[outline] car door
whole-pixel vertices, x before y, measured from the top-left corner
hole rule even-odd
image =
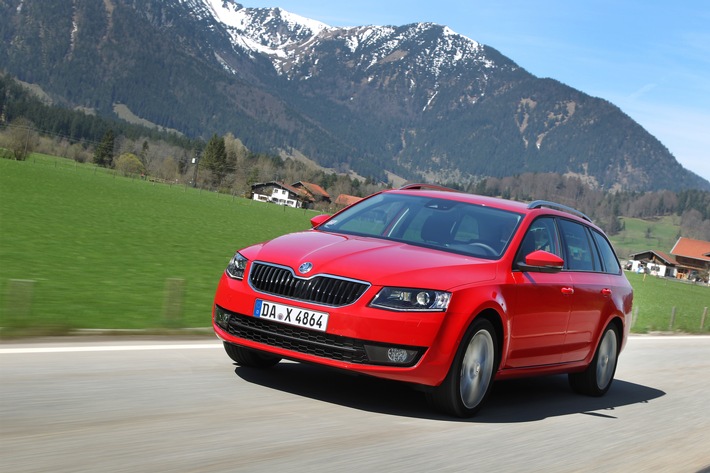
[[[525,271],[514,268],[513,275],[515,293],[509,312],[509,321],[510,333],[508,354],[504,368],[515,368],[553,364],[561,362],[570,309],[570,298],[568,293],[571,289],[571,279],[565,271],[552,273]],[[530,225],[517,253],[516,262],[523,262],[526,255],[533,251],[541,249],[561,256],[558,234],[554,217],[540,217]]]
[[[558,223],[563,243],[563,248],[566,255],[566,269],[571,279],[573,292],[570,296],[571,307],[564,345],[563,362],[571,362],[583,360],[595,349],[596,339],[607,312],[611,293],[609,277],[604,271],[600,255],[590,229],[581,223],[561,218]]]

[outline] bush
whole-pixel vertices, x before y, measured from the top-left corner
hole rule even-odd
[[[24,161],[36,148],[38,140],[37,134],[34,130],[34,125],[30,121],[23,118],[19,118],[14,120],[8,127],[2,145],[8,149],[10,159],[14,159],[20,161]]]
[[[91,160],[91,154],[86,150],[85,150],[81,144],[76,143],[68,147],[67,153],[68,157],[79,163],[85,163]]]
[[[115,169],[123,175],[126,176],[135,175],[145,172],[145,168],[137,156],[131,153],[124,153],[117,158],[115,162]]]

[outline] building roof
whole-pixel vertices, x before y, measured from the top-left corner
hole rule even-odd
[[[633,260],[642,261],[646,259],[653,261],[659,260],[668,266],[673,266],[677,264],[675,257],[664,252],[655,250],[646,250],[646,251],[634,253],[629,256]]]
[[[310,183],[303,181],[299,181],[293,184],[294,187],[303,187],[306,191],[315,196],[322,197],[330,200],[329,194],[320,186],[316,184]]]
[[[710,262],[710,242],[700,240],[696,240],[684,237],[680,237],[671,251],[671,255],[695,259]]]
[[[363,198],[345,194],[341,194],[336,198],[335,203],[337,205],[348,206],[353,204],[361,200]]]

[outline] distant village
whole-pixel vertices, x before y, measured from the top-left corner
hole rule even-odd
[[[710,242],[683,237],[680,237],[669,253],[653,250],[647,250],[630,255],[630,259],[626,265],[625,269],[630,271],[647,274],[653,276],[680,279],[698,283],[709,284],[710,260]]]
[[[320,186],[316,184],[301,181],[288,185],[283,182],[273,181],[262,183],[257,183],[251,186],[252,199],[256,201],[272,203],[297,208],[314,208],[316,205],[327,206],[332,204],[338,207],[343,208],[362,199],[362,198],[345,194],[341,194],[333,201],[328,193]]]

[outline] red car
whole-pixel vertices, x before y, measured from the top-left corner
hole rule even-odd
[[[593,396],[603,396],[612,384],[618,357],[629,332],[633,294],[607,237],[587,217],[573,209],[541,200],[528,204],[461,193],[430,185],[413,185],[374,194],[332,216],[314,216],[311,230],[290,234],[240,250],[233,257],[219,283],[213,307],[213,326],[228,355],[241,366],[269,368],[284,358],[410,383],[424,390],[432,407],[459,417],[473,416],[486,398],[494,380],[526,376],[568,373],[572,389]]]

